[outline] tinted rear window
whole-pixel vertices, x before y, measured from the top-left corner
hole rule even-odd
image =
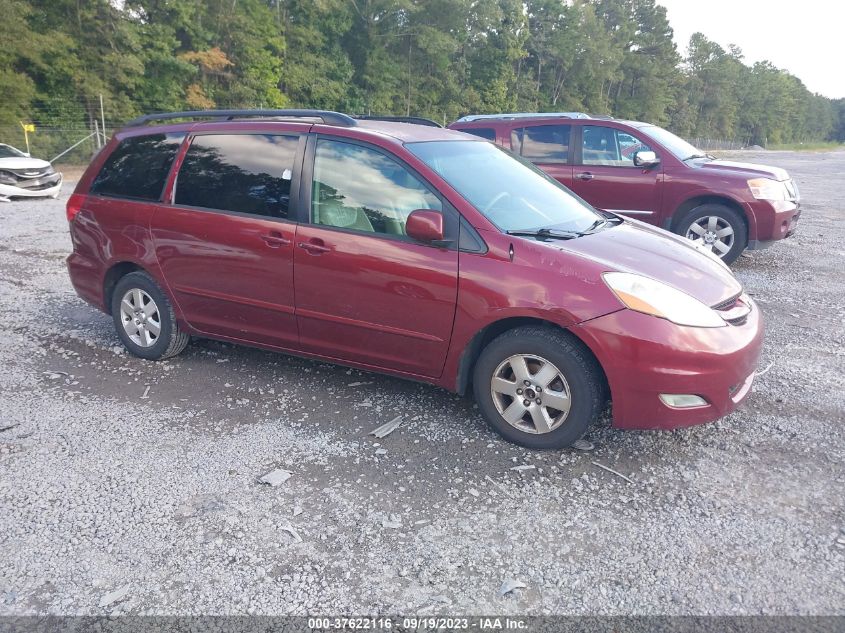
[[[494,129],[490,128],[466,128],[460,130],[460,131],[480,137],[491,141],[495,141],[496,137],[496,133]]]
[[[170,168],[185,134],[161,134],[131,137],[123,140],[106,160],[91,187],[91,192],[111,196],[147,200],[158,200],[162,193]]]
[[[568,162],[571,126],[567,125],[539,125],[513,130],[511,134],[512,148],[526,158],[535,162],[547,162],[564,163]]]
[[[292,171],[299,138],[295,136],[252,134],[231,134],[227,135],[202,135],[194,138],[178,174],[175,198],[176,204],[283,218],[288,218]]]

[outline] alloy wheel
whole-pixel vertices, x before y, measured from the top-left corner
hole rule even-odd
[[[687,232],[686,237],[698,245],[710,250],[720,258],[725,256],[733,247],[735,238],[734,229],[728,221],[718,216],[712,215],[697,219],[691,224]]]
[[[120,314],[123,327],[127,335],[133,343],[144,348],[152,347],[157,341],[161,333],[161,318],[158,306],[149,294],[138,288],[132,288],[125,293],[120,304]]]
[[[548,433],[560,427],[568,416],[571,406],[571,394],[567,381],[559,369],[552,363],[541,357],[533,355],[518,354],[505,359],[497,368],[491,380],[491,393],[494,404],[499,414],[512,426],[526,433],[539,434]]]

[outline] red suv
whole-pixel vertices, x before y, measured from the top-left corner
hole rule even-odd
[[[283,110],[180,113],[143,117],[122,130],[92,162],[69,201],[67,210],[74,249],[67,262],[78,295],[112,316],[119,337],[132,354],[155,361],[182,352],[191,336],[212,338],[307,356],[427,382],[462,394],[471,387],[485,419],[506,438],[532,448],[563,447],[578,439],[612,398],[613,423],[624,428],[670,428],[710,421],[731,411],[748,394],[761,347],[762,325],[758,310],[723,263],[684,240],[638,222],[593,209],[534,166],[477,137],[442,128],[353,118],[336,112]],[[192,118],[211,119],[149,126],[153,120]]]
[[[465,117],[448,126],[495,142],[531,161],[598,209],[634,217],[687,237],[715,254],[728,264],[736,260],[745,248],[762,249],[794,232],[800,212],[798,189],[785,170],[761,165],[717,160],[664,129],[650,124],[574,113],[560,113],[476,115]]]

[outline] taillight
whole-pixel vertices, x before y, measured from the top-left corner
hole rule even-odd
[[[85,196],[81,194],[73,193],[67,201],[66,212],[68,222],[72,222],[81,209]]]

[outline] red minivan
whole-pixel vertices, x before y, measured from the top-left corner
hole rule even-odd
[[[566,113],[524,113],[466,116],[448,126],[495,142],[531,161],[595,207],[639,219],[686,237],[730,264],[746,249],[761,249],[794,233],[800,213],[798,188],[786,171],[775,167],[715,159],[663,128],[650,124],[570,112]]]
[[[176,113],[141,117],[116,135],[83,175],[66,207],[74,249],[67,261],[72,282],[80,297],[112,316],[118,335],[131,353],[152,361],[181,353],[191,336],[212,338],[325,360],[430,383],[462,394],[471,388],[485,420],[507,439],[532,448],[560,448],[578,440],[611,400],[614,425],[625,428],[671,428],[711,421],[733,410],[749,393],[762,343],[762,320],[757,308],[724,263],[682,239],[623,216],[594,209],[538,169],[478,137],[446,129],[386,121],[359,120],[334,112],[286,110]],[[184,122],[148,124],[174,118]]]

